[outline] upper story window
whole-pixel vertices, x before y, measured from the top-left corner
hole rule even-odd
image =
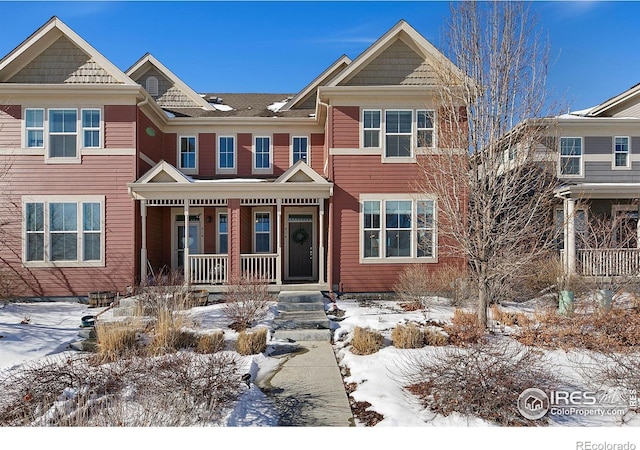
[[[430,110],[416,110],[417,122],[417,147],[431,148],[434,147],[434,111]]]
[[[153,76],[149,76],[146,80],[145,87],[146,90],[149,94],[150,95],[154,97],[158,96],[159,90],[158,85],[158,81],[157,77]]]
[[[629,156],[630,152],[629,137],[616,136],[614,139],[614,144],[613,148],[614,154],[614,168],[630,168],[630,160]]]
[[[102,148],[102,111],[98,108],[85,108],[81,109],[71,108],[25,108],[24,115],[25,148],[45,148],[45,161],[50,162],[80,162],[80,149]]]
[[[82,116],[83,142],[83,147],[88,148],[97,148],[101,147],[100,140],[100,133],[101,115],[99,109],[82,109]]]
[[[235,170],[235,138],[232,136],[220,136],[218,142],[218,169],[227,170]]]
[[[49,109],[49,158],[73,158],[77,157],[77,110],[73,109]]]
[[[26,148],[44,148],[44,109],[39,108],[37,109],[34,108],[25,110],[25,124]]]
[[[73,199],[51,197],[30,201],[24,201],[24,262],[30,265],[102,265],[104,258],[103,206],[104,198],[94,198],[79,201]]]
[[[193,170],[192,171],[196,169],[197,158],[196,147],[196,136],[181,136],[179,139],[179,169]]]
[[[254,169],[268,171],[271,169],[271,141],[270,137],[255,137],[254,144]]]
[[[413,120],[413,110],[387,110],[385,113],[385,150],[384,154],[385,158],[392,158],[397,157],[410,158],[413,154],[412,148]]]
[[[302,160],[307,164],[310,164],[308,148],[308,137],[293,137],[292,142],[292,164],[295,164],[297,161]]]
[[[380,148],[381,118],[381,110],[363,110],[363,147],[368,148]]]
[[[560,137],[560,165],[559,170],[561,176],[582,176],[582,157],[583,153],[582,144],[582,138],[578,137]]]

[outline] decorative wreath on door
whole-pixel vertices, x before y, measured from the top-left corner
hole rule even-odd
[[[302,244],[307,241],[308,237],[308,234],[304,228],[300,228],[294,232],[292,236],[293,241],[298,244]]]

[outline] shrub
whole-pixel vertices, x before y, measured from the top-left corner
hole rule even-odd
[[[449,336],[450,342],[455,345],[465,345],[478,342],[485,334],[485,330],[480,324],[477,315],[472,312],[466,312],[460,309],[456,308],[452,319],[451,324],[445,325],[444,329]]]
[[[434,268],[429,265],[410,265],[400,273],[398,280],[393,288],[398,298],[414,309],[429,308],[437,297],[448,297],[453,302],[462,302],[465,296],[466,274],[459,266],[447,264]]]
[[[414,323],[410,323],[406,325],[399,324],[392,330],[392,340],[395,347],[403,349],[412,349],[424,347],[424,339],[425,341],[424,332]]]
[[[184,283],[183,275],[181,271],[160,271],[156,276],[149,279],[146,284],[141,285],[137,296],[138,300],[138,310],[136,314],[146,316],[157,316],[164,311],[172,311],[190,309],[193,305],[193,298],[190,287]]]
[[[494,320],[505,326],[513,327],[515,325],[522,327],[528,325],[531,321],[527,315],[523,313],[519,312],[511,312],[505,311],[496,304],[491,305],[491,312],[493,320]]]
[[[549,363],[541,353],[519,345],[513,341],[504,339],[498,340],[485,338],[464,348],[452,347],[440,348],[433,352],[416,354],[414,358],[409,360],[401,370],[407,389],[418,397],[423,405],[440,414],[447,416],[455,412],[464,415],[476,416],[503,426],[524,425],[538,425],[548,423],[543,419],[531,421],[523,417],[517,409],[518,396],[526,389],[536,387],[548,392],[558,384]]]
[[[267,346],[267,328],[259,328],[261,329],[250,331],[252,330],[244,330],[240,332],[238,336],[236,349],[238,353],[244,356],[256,354],[264,352]]]
[[[206,334],[202,335],[198,338],[198,342],[196,348],[196,352],[206,354],[210,354],[218,352],[223,350],[225,346],[224,336],[224,332],[221,331],[210,334]]]
[[[586,304],[578,304],[571,315],[559,315],[554,308],[537,312],[534,320],[521,329],[517,337],[520,342],[526,345],[550,348],[574,349],[578,348],[599,351],[624,350],[631,349],[635,346],[640,345],[640,314],[634,309],[617,307],[614,302],[611,308],[600,308]]]
[[[355,327],[352,342],[351,352],[358,355],[367,355],[375,353],[381,349],[383,344],[384,339],[381,333],[360,327]]]
[[[266,317],[273,298],[268,291],[268,283],[259,278],[242,277],[234,280],[228,285],[224,300],[222,311],[232,322],[229,327],[237,331],[242,331],[252,326],[258,321]]]
[[[97,342],[97,351],[93,360],[96,362],[113,362],[120,358],[130,356],[138,350],[139,346],[139,341],[138,336],[142,331],[142,323],[135,321],[113,322],[106,322],[98,321],[95,327]]]
[[[449,344],[449,337],[445,334],[439,331],[434,330],[430,329],[426,329],[424,333],[424,344],[431,346],[444,346]]]
[[[197,345],[197,338],[194,332],[183,329],[188,323],[184,316],[173,311],[165,309],[158,311],[157,316],[152,324],[152,328],[150,332],[152,338],[147,347],[147,352],[152,355],[160,355],[172,352],[178,349],[189,348],[195,348]]]
[[[67,355],[29,363],[13,370],[0,373],[0,426],[205,426],[220,420],[226,409],[238,396],[242,386],[239,359],[232,354],[223,352],[212,355],[200,355],[190,352],[182,352],[155,358],[130,358],[103,365],[91,365],[86,355]]]

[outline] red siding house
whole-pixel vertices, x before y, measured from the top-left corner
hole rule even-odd
[[[300,92],[287,94],[196,93],[149,53],[123,72],[111,63],[55,16],[0,61],[0,274],[18,285],[15,292],[23,297],[77,297],[93,291],[123,291],[163,269],[177,270],[191,283],[216,292],[236,277],[255,274],[267,279],[274,289],[309,289],[349,292],[391,292],[400,272],[412,263],[435,269],[451,259],[441,247],[437,227],[438,196],[416,191],[415,181],[425,175],[420,164],[448,146],[438,128],[438,112],[434,102],[433,62],[445,58],[405,21],[401,21],[353,61],[343,55]]]

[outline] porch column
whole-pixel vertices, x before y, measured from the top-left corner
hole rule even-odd
[[[318,257],[319,271],[319,282],[324,284],[325,280],[325,255],[324,232],[324,199],[320,199],[319,212],[319,253]]]
[[[282,284],[282,200],[277,198],[276,203],[277,207],[276,222],[276,284]]]
[[[241,235],[241,205],[240,199],[228,199],[228,223],[229,229],[228,240],[228,281],[231,282],[240,278],[242,274],[241,265],[241,249],[240,245]]]
[[[565,248],[566,268],[567,274],[575,274],[576,268],[576,256],[575,233],[575,199],[566,198],[565,201]]]
[[[190,272],[189,249],[189,228],[190,224],[189,217],[189,200],[185,198],[184,203],[184,237],[183,250],[184,260],[183,264],[184,274],[184,279],[185,283],[190,283]]]
[[[140,270],[140,284],[147,284],[147,267],[148,263],[147,254],[147,206],[146,200],[141,200],[140,204],[141,226],[141,240],[140,261],[141,265]]]

